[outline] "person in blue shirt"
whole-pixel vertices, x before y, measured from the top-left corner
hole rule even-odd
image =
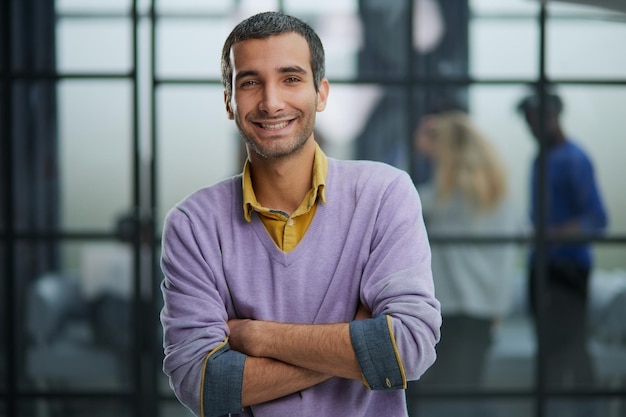
[[[569,387],[593,384],[593,371],[591,358],[587,349],[587,331],[586,316],[590,273],[593,263],[591,243],[584,240],[600,233],[607,227],[607,215],[595,177],[593,163],[583,148],[566,135],[559,120],[564,107],[561,99],[556,93],[545,94],[543,104],[544,114],[543,127],[540,112],[540,95],[532,94],[524,98],[518,105],[518,110],[522,113],[533,136],[546,147],[544,158],[536,157],[531,170],[531,199],[530,216],[534,226],[538,226],[540,213],[544,213],[544,223],[548,240],[545,246],[545,274],[539,274],[535,252],[531,252],[529,284],[531,307],[536,323],[541,323],[538,334],[545,354],[545,374],[548,387]],[[544,199],[539,198],[540,163],[545,165]],[[544,210],[540,210],[540,204],[544,204]],[[537,280],[543,276],[543,283]]]

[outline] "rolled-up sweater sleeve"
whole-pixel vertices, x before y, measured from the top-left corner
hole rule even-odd
[[[350,331],[351,341],[361,368],[365,385],[372,390],[406,389],[406,377],[394,343],[393,336],[390,332],[390,323],[387,316],[379,316],[373,319],[352,321],[350,325]]]
[[[207,355],[204,365],[203,374],[201,384],[200,415],[206,417],[218,417],[232,413],[235,414],[242,412],[241,399],[243,379],[243,372],[246,355],[236,351],[231,350],[227,342]]]
[[[215,277],[198,244],[197,229],[183,210],[174,209],[169,214],[164,227],[161,262],[164,278],[161,288],[164,299],[164,306],[161,312],[161,320],[164,332],[164,353],[163,370],[169,379],[170,385],[180,402],[198,416],[215,417],[230,413],[241,413],[241,392],[245,355],[230,349],[227,341],[228,331],[227,325],[226,296],[215,281]]]
[[[436,356],[435,347],[439,340],[441,321],[440,305],[435,296],[430,260],[430,248],[424,223],[418,194],[408,176],[402,175],[389,185],[379,205],[374,230],[370,256],[363,273],[361,287],[361,300],[373,313],[372,319],[354,321],[350,323],[351,340],[366,384],[372,390],[390,390],[406,388],[406,381],[417,380],[434,363]]]

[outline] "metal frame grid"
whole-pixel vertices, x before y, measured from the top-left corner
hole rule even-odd
[[[18,415],[20,401],[32,398],[57,399],[111,399],[131,404],[133,416],[159,416],[159,403],[176,401],[173,397],[160,394],[156,382],[161,365],[161,348],[151,343],[155,336],[154,321],[159,303],[156,267],[147,273],[153,277],[149,284],[153,287],[149,298],[142,297],[142,276],[146,275],[141,261],[142,244],[150,247],[150,265],[157,265],[157,254],[160,244],[154,219],[158,218],[157,213],[158,131],[156,121],[160,115],[155,98],[159,86],[178,84],[221,85],[217,79],[159,78],[156,67],[158,49],[156,31],[158,21],[168,16],[157,14],[156,1],[152,0],[147,15],[139,16],[137,0],[133,0],[129,13],[103,17],[132,19],[132,67],[128,73],[71,73],[18,71],[13,69],[13,5],[15,0],[4,0],[2,4],[0,25],[2,64],[0,72],[1,115],[0,163],[2,172],[1,210],[4,214],[4,228],[0,230],[0,251],[4,251],[4,262],[1,266],[3,296],[0,301],[7,337],[0,341],[4,349],[4,389],[0,391],[0,400],[8,417]],[[50,240],[55,242],[86,240],[116,240],[116,234],[93,231],[72,232],[56,231],[19,231],[15,229],[14,181],[15,169],[12,156],[14,152],[12,120],[14,116],[12,106],[15,82],[22,80],[50,80],[56,82],[66,79],[114,79],[127,80],[132,83],[132,200],[134,216],[141,229],[149,231],[149,242],[142,242],[138,233],[133,240],[133,351],[132,388],[130,392],[55,392],[23,391],[18,388],[17,348],[14,342],[20,329],[15,326],[17,303],[14,296],[16,280],[15,247],[18,242],[32,240]],[[415,87],[427,85],[457,86],[486,85],[518,85],[534,82],[541,92],[544,106],[548,78],[546,74],[546,28],[549,18],[546,2],[541,2],[537,22],[540,28],[539,53],[539,75],[537,79],[477,79],[470,77],[417,77],[413,70],[418,64],[414,58],[408,60],[407,80],[393,81],[373,77],[359,80],[333,80],[334,83],[352,84],[369,83],[405,86],[410,92],[407,96],[407,111],[416,114],[412,93]],[[527,399],[534,401],[535,416],[544,417],[546,401],[553,398],[608,397],[626,397],[626,389],[555,392],[548,391],[543,382],[542,351],[540,346],[536,369],[535,387],[529,390],[458,392],[422,392],[423,396],[432,398]],[[145,191],[141,189],[142,176],[140,156],[138,55],[139,51],[138,27],[141,19],[147,19],[150,24],[150,92],[149,115],[151,158],[148,173],[148,207],[142,202]],[[433,236],[432,243],[451,244],[465,242],[478,244],[500,242],[531,243],[527,237],[513,236],[509,238],[450,236],[444,238]],[[626,79],[601,80],[585,79],[552,80],[550,83],[564,85],[605,85],[626,86]],[[545,266],[545,246],[557,240],[547,238],[546,224],[540,223],[532,241],[539,249],[539,265]],[[557,241],[590,241],[595,243],[613,245],[626,245],[626,235],[561,240]],[[408,29],[406,36],[410,37],[412,29],[411,13],[407,13]],[[94,15],[71,15],[64,18],[87,19]],[[545,146],[540,148],[540,160],[545,159]],[[279,10],[285,8],[280,0]],[[545,176],[545,168],[538,175]],[[540,205],[545,212],[545,201]],[[414,56],[409,49],[407,56]],[[410,150],[410,138],[406,143]]]

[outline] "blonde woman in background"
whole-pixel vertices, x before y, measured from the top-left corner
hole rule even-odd
[[[433,170],[431,181],[418,187],[422,201],[424,217],[429,235],[434,238],[441,236],[510,236],[519,231],[517,219],[508,202],[505,169],[495,149],[463,111],[448,111],[438,114],[425,116],[419,126],[414,143],[421,155],[431,159]],[[436,296],[441,301],[443,320],[441,340],[437,347],[437,362],[423,377],[423,383],[449,387],[476,387],[481,383],[486,358],[491,342],[494,325],[509,309],[512,297],[511,290],[516,245],[499,243],[440,243],[432,242],[432,267]],[[470,415],[471,411],[467,406],[461,410],[455,409],[456,415]]]

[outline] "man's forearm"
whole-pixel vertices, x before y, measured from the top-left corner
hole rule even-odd
[[[324,324],[316,325],[282,323],[266,321],[246,320],[239,320],[228,324],[231,329],[230,342],[232,348],[251,356],[271,358],[319,373],[351,379],[361,379],[361,372],[350,338],[349,323]]]
[[[269,358],[263,358],[248,356],[244,368],[242,392],[242,406],[248,406],[262,403],[276,399],[308,388],[330,379],[332,376],[305,369]]]

